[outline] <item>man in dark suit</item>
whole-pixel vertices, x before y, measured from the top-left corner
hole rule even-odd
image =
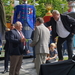
[[[9,38],[10,36],[9,41],[10,45],[9,43],[10,55],[10,68],[9,75],[19,75],[19,71],[21,67],[23,55],[23,52],[25,48],[25,38],[21,31],[22,29],[22,23],[18,21],[17,21],[14,26],[15,26],[15,29],[14,29],[10,31],[10,35]]]
[[[57,48],[58,52],[59,61],[62,61],[63,59],[62,49],[62,45],[65,40],[67,41],[67,47],[68,55],[68,59],[71,59],[72,57],[73,52],[72,51],[72,47],[73,43],[72,45],[73,40],[73,36],[75,32],[75,19],[74,19],[71,17],[67,15],[63,15],[58,12],[60,11],[54,10],[53,10],[52,14],[53,16],[50,21],[45,24],[48,26],[50,26],[51,24],[52,28],[52,33],[53,41],[55,37],[58,36]]]

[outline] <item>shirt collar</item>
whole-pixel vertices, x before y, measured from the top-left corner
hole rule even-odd
[[[55,22],[61,21],[61,20],[60,16],[59,19]]]

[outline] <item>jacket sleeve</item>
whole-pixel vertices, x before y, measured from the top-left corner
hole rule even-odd
[[[50,21],[49,21],[43,24],[47,27],[52,25],[53,17],[51,17]]]
[[[11,31],[6,31],[5,34],[5,40],[9,40],[9,32]]]
[[[15,43],[17,44],[21,42],[20,39],[16,38],[15,39],[15,34],[11,31],[10,30],[9,40],[10,42]]]
[[[31,46],[34,46],[38,43],[39,39],[39,29],[36,27],[34,34],[34,36],[33,40],[31,44]]]
[[[68,21],[71,25],[71,32],[74,33],[75,33],[75,19],[67,15],[67,19]]]
[[[34,30],[31,35],[31,39],[33,40],[34,34]]]

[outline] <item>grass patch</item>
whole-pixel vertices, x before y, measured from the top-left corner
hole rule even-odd
[[[68,57],[63,57],[63,60],[68,60]],[[58,61],[58,58],[57,59]]]
[[[68,57],[64,57],[64,60],[68,60]]]

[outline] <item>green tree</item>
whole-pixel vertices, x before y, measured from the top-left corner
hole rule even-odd
[[[14,3],[10,0],[2,0],[3,3],[5,8],[6,17],[6,21],[9,22],[12,20],[10,19],[12,14],[13,8],[12,4]]]
[[[45,15],[47,12],[46,7],[45,9],[46,5],[47,4],[51,4],[54,10],[57,10],[61,13],[66,12],[68,8],[68,5],[67,0],[35,0],[37,4],[38,3],[40,5],[36,6],[35,5],[36,11],[36,15],[37,17],[41,16],[41,17],[45,16]],[[32,5],[34,5],[33,0],[28,0],[28,3]],[[64,7],[62,9],[62,5],[60,4],[64,4]],[[21,5],[22,4],[22,0],[20,0]]]
[[[61,13],[66,12],[68,8],[68,5],[67,0],[35,0],[37,4],[38,3],[40,5],[36,6],[35,5],[36,11],[36,15],[37,17],[41,16],[39,17],[44,17],[47,12],[46,7],[45,9],[46,5],[47,4],[51,4],[53,8],[53,10],[57,10]],[[11,16],[13,8],[13,7],[10,5],[14,3],[10,0],[2,0],[5,6],[6,15],[10,15]],[[28,2],[29,4],[34,5],[33,0],[28,0]],[[64,4],[64,8],[63,9],[61,4]],[[18,0],[20,1],[20,4],[22,4],[22,0]],[[7,21],[9,21],[9,18],[7,16]]]
[[[36,1],[39,5],[34,7],[36,7],[36,13],[37,17],[40,16],[42,17],[45,16],[45,15],[47,12],[45,8],[46,4],[51,4],[53,8],[53,10],[57,10],[61,13],[66,12],[68,8],[68,4],[66,0],[38,0]],[[62,9],[62,5],[60,4],[64,4],[64,7]]]

